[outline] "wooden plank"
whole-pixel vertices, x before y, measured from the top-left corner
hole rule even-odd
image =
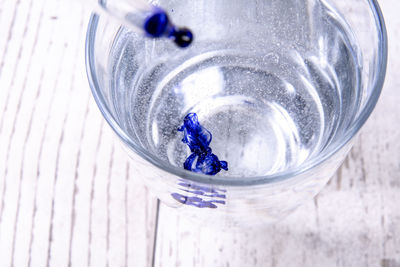
[[[5,169],[3,177],[4,181],[1,217],[1,239],[10,242],[1,242],[2,247],[1,251],[5,266],[8,266],[7,261],[11,259],[13,236],[15,228],[14,227],[18,207],[15,205],[18,203],[19,187],[21,183],[20,175],[22,170],[19,170],[22,159],[23,148],[21,147],[24,134],[29,134],[27,119],[26,113],[32,110],[33,102],[29,105],[22,105],[23,99],[23,88],[20,87],[20,81],[26,81],[25,77],[26,73],[23,68],[12,78],[10,86],[1,88],[8,88],[11,92],[10,97],[7,101],[8,108],[4,114],[2,120],[3,129],[2,134],[3,147],[7,148],[3,165]],[[40,81],[33,84],[38,84],[35,91],[38,91]],[[18,48],[20,46],[14,45],[12,47]],[[51,78],[48,82],[53,82]],[[7,61],[5,65],[9,66]],[[44,38],[44,42],[48,41]],[[16,62],[15,66],[19,66]],[[29,95],[30,90],[27,90]],[[3,245],[8,245],[3,248]],[[13,227],[10,229],[7,227]]]
[[[129,171],[133,166],[109,127],[104,121],[91,95],[86,76],[84,61],[84,39],[90,12],[80,6],[80,2],[38,0],[26,1],[2,0],[0,10],[0,61],[0,170],[0,250],[1,266],[129,266],[150,266],[153,249],[156,199],[149,195],[138,177]]]
[[[2,266],[150,266],[152,259],[156,203],[132,172],[132,166],[93,102],[86,80],[83,59],[83,43],[88,11],[66,1],[24,1],[2,0],[0,6],[0,182],[0,257]],[[400,86],[395,70],[400,68],[399,60],[391,60],[384,92],[373,116],[365,127],[349,157],[339,172],[314,202],[310,202],[280,224],[259,229],[249,229],[233,232],[228,229],[222,231],[202,228],[162,206],[160,215],[155,266],[288,266],[292,265],[319,266],[398,266],[400,262],[400,214],[399,207],[399,132],[397,128],[399,95],[396,90]],[[391,39],[390,50],[392,55],[399,55],[400,47],[394,36],[399,36],[400,25],[396,12],[398,3],[393,0],[381,1]]]

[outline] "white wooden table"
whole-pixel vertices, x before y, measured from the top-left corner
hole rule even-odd
[[[400,99],[400,0],[380,0],[386,20],[389,37],[389,59],[387,76],[382,96],[372,116],[361,132],[354,148],[337,174],[313,202],[308,203],[278,225],[267,226],[263,229],[246,229],[236,232],[223,232],[202,228],[179,216],[150,196],[139,180],[131,175],[131,162],[102,118],[89,90],[84,63],[84,39],[90,12],[76,3],[64,0],[0,0],[0,266],[96,266],[296,266],[367,266],[400,267]]]

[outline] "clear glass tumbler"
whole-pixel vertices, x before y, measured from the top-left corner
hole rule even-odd
[[[189,27],[194,35],[194,42],[188,47],[182,50],[168,40],[147,38],[122,26],[109,18],[93,14],[89,24],[86,43],[86,59],[89,82],[95,99],[105,118],[124,144],[134,161],[138,177],[142,177],[150,190],[165,203],[201,221],[224,226],[232,225],[237,226],[272,222],[283,217],[317,194],[339,167],[351,147],[352,140],[372,111],[379,97],[385,76],[387,57],[387,40],[383,18],[376,0],[185,0],[160,0],[155,2],[169,12],[175,23]],[[213,176],[191,172],[184,169],[182,164],[191,152],[182,141],[182,132],[177,131],[185,116],[192,112],[196,113],[201,124],[213,134],[211,148],[219,158],[228,162],[228,170]]]

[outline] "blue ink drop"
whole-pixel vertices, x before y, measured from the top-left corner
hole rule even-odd
[[[168,16],[164,10],[157,8],[145,21],[143,26],[145,31],[150,37],[157,38],[165,36],[173,40],[177,46],[184,48],[190,45],[193,39],[193,34],[189,29],[185,28],[178,28],[173,25],[169,20]]]
[[[183,48],[186,47],[190,45],[193,39],[193,35],[189,29],[185,28],[181,28],[177,29],[175,28],[171,31],[170,36],[170,38],[174,40],[174,41],[178,46]]]
[[[160,37],[166,32],[169,22],[168,16],[167,15],[164,11],[160,10],[158,10],[148,18],[146,20],[144,26],[146,33],[155,38]]]
[[[225,161],[220,161],[216,155],[212,153],[212,149],[208,146],[211,142],[212,138],[212,134],[208,130],[201,126],[198,120],[197,114],[193,113],[190,113],[185,116],[183,125],[177,131],[184,131],[184,136],[182,142],[188,145],[192,153],[186,160],[183,165],[184,169],[192,171],[209,175],[214,175],[223,169],[226,171],[228,170],[228,163]]]

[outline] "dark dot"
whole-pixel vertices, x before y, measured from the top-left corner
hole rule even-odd
[[[173,31],[170,35],[173,39],[176,44],[180,47],[186,47],[190,45],[193,39],[193,35],[191,31],[189,29],[185,28],[181,28],[177,30],[173,30]]]
[[[165,33],[169,22],[168,17],[165,12],[161,11],[158,11],[158,12],[152,15],[148,18],[146,20],[144,26],[145,31],[150,35],[153,37],[159,37]]]

